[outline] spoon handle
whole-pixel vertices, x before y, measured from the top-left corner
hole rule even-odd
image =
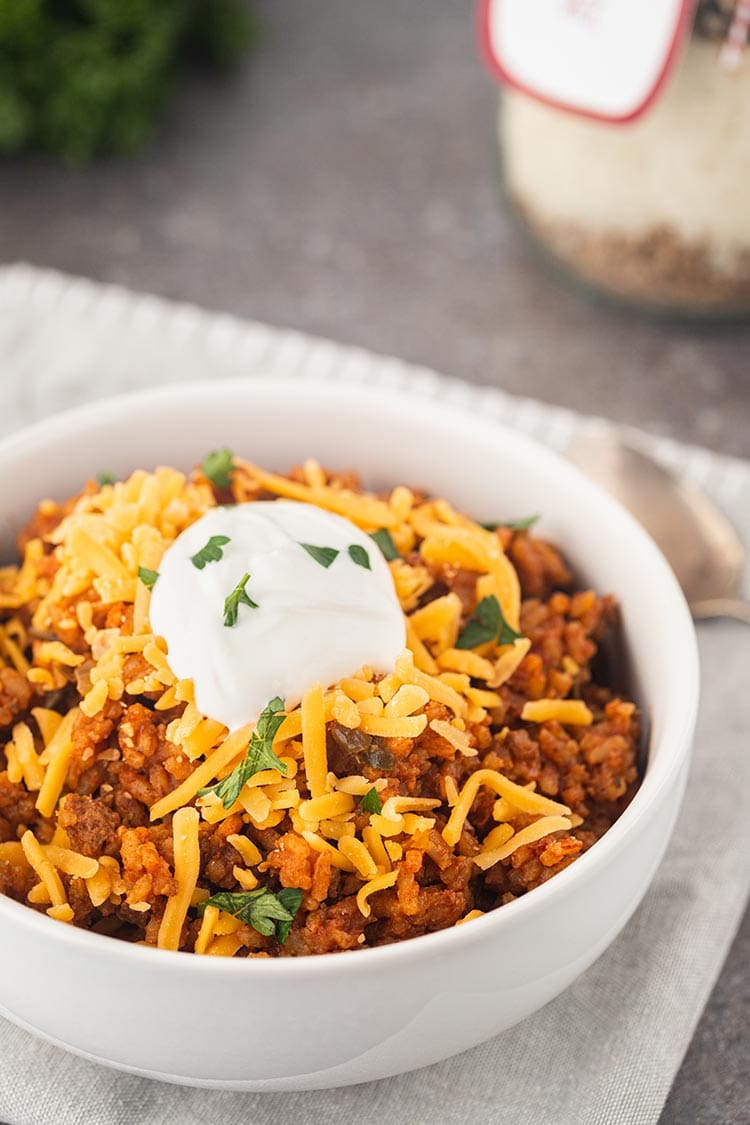
[[[712,598],[690,603],[691,612],[695,620],[719,617],[729,617],[750,624],[750,601],[737,598]]]

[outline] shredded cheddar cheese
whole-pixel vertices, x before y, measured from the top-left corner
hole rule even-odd
[[[477,909],[475,909],[470,911],[456,922],[455,925],[458,926],[484,916],[484,912]]]
[[[476,756],[478,752],[472,744],[468,735],[465,731],[462,731],[450,723],[443,720],[432,720],[429,727],[448,742],[465,757],[471,757]]]
[[[354,873],[356,869],[352,861],[338,848],[333,847],[329,842],[323,839],[314,832],[307,830],[303,830],[300,834],[302,837],[310,846],[314,850],[328,855],[333,866],[347,872]]]
[[[151,807],[151,820],[160,819],[168,813],[180,808],[196,797],[200,789],[208,787],[214,779],[236,759],[246,746],[249,739],[249,728],[241,728],[230,736],[200,764],[182,784]]]
[[[45,749],[45,758],[48,763],[36,802],[36,807],[42,816],[51,817],[63,787],[69,763],[74,751],[72,732],[78,709],[74,707],[64,718]]]
[[[176,810],[173,818],[174,864],[177,887],[175,894],[169,897],[159,930],[157,943],[161,949],[179,950],[182,929],[196,884],[200,869],[200,852],[198,840],[199,814],[194,808],[187,807]]]
[[[531,647],[528,638],[521,638],[513,642],[512,646],[505,647],[498,659],[492,677],[487,681],[490,688],[498,688],[508,681],[520,666]]]
[[[378,874],[378,866],[363,842],[353,837],[344,836],[340,839],[338,847],[340,852],[352,863],[358,875],[365,879],[370,880]]]
[[[506,778],[496,770],[480,769],[471,775],[464,785],[446,826],[442,834],[447,844],[454,846],[460,839],[464,824],[481,785],[486,786],[499,795],[505,797],[517,808],[525,812],[544,816],[565,815],[571,811],[566,806],[530,791]]]
[[[593,715],[584,702],[577,700],[549,699],[534,700],[524,704],[521,717],[526,721],[541,723],[549,721],[554,721],[570,725],[590,725],[593,720]]]
[[[28,829],[22,837],[21,843],[26,859],[44,886],[53,906],[58,907],[67,905],[67,897],[60,876],[33,833]]]
[[[219,915],[219,911],[217,907],[209,905],[205,908],[199,933],[194,946],[194,952],[200,954],[205,954],[209,945],[213,938],[217,922]]]
[[[368,900],[374,894],[381,890],[392,887],[396,882],[397,876],[397,872],[390,872],[378,875],[366,883],[359,891],[356,896],[356,900],[359,911],[365,918],[369,918],[371,914],[371,907]]]
[[[206,955],[211,956],[233,957],[242,946],[242,938],[236,933],[231,933],[215,937],[204,951]]]
[[[544,817],[516,833],[500,846],[482,852],[473,859],[475,863],[481,870],[486,870],[513,854],[518,848],[536,841],[556,831],[568,831],[571,826],[570,820],[565,817],[552,815]]]

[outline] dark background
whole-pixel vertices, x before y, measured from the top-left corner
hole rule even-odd
[[[617,419],[740,456],[750,454],[750,329],[705,329],[661,323],[593,304],[551,278],[518,232],[501,201],[495,130],[497,92],[477,61],[470,0],[330,0],[314,3],[268,0],[257,4],[263,28],[261,41],[238,76],[226,82],[195,75],[184,82],[150,148],[135,158],[105,162],[84,171],[63,168],[29,157],[0,165],[0,258],[24,260],[336,338],[432,366],[451,374]],[[747,917],[664,1110],[662,1125],[721,1125],[750,1121],[747,1045],[750,926]]]

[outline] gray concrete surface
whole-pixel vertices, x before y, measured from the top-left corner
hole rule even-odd
[[[219,83],[197,75],[186,82],[148,151],[131,160],[106,162],[86,171],[60,169],[40,159],[26,158],[0,165],[0,259],[22,259],[330,336],[431,365],[452,374],[612,417],[731,453],[750,455],[750,328],[725,330],[668,325],[593,304],[551,279],[518,234],[500,201],[494,134],[496,94],[476,58],[470,0],[323,0],[316,4],[268,0],[259,3],[265,32],[255,56],[234,80]],[[724,1125],[750,1121],[748,1050],[750,923],[746,920],[664,1110],[662,1125]]]

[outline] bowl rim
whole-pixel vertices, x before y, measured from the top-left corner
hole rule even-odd
[[[543,469],[565,477],[608,509],[610,516],[638,549],[648,568],[650,581],[659,583],[665,604],[671,607],[675,664],[670,670],[671,695],[666,712],[657,761],[650,761],[640,785],[627,808],[599,840],[578,861],[527,894],[472,921],[471,925],[454,926],[402,941],[356,950],[278,958],[213,958],[120,941],[56,921],[0,893],[0,922],[26,927],[31,933],[86,955],[128,960],[134,965],[156,967],[167,973],[207,973],[213,978],[244,973],[251,979],[266,976],[368,972],[396,961],[409,962],[427,955],[447,954],[500,934],[516,918],[545,910],[545,905],[567,893],[570,884],[589,882],[626,843],[689,759],[699,703],[699,664],[696,633],[685,598],[666,559],[646,531],[621,504],[564,457],[522,431],[486,415],[478,415],[469,401],[442,400],[419,389],[398,387],[398,399],[430,412],[439,423],[461,426],[470,421],[473,428],[494,437],[502,436],[543,463]],[[0,469],[21,452],[64,437],[91,432],[98,425],[112,422],[120,412],[168,405],[178,396],[181,406],[197,406],[207,397],[262,394],[307,393],[367,402],[382,401],[383,387],[339,378],[257,375],[194,381],[183,381],[106,397],[71,408],[0,438]]]

